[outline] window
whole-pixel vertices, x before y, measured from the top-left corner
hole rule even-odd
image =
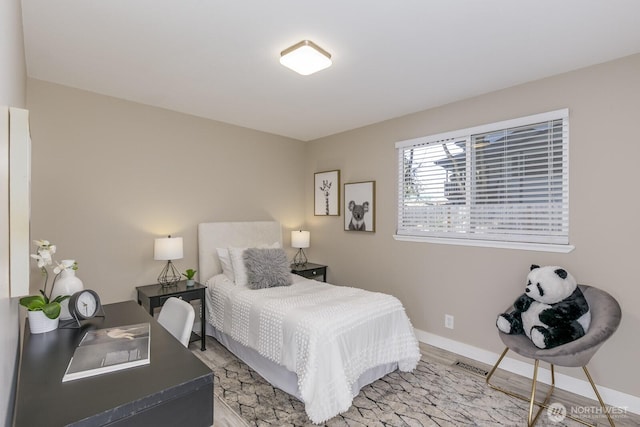
[[[396,239],[440,241],[449,243],[512,247],[538,245],[568,245],[569,216],[568,211],[568,109],[557,111],[396,143],[398,159],[398,218]],[[548,250],[569,251],[571,247]]]

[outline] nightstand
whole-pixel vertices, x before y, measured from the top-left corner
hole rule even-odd
[[[186,280],[178,282],[174,285],[164,287],[159,284],[155,284],[136,287],[137,291],[138,304],[142,305],[153,317],[155,308],[160,307],[171,297],[176,297],[187,301],[200,300],[200,315],[201,331],[200,335],[192,332],[190,342],[201,340],[201,351],[206,350],[205,341],[206,314],[205,295],[206,286],[196,282],[194,286],[186,287]]]
[[[299,266],[291,265],[291,272],[298,275],[308,278],[313,279],[324,282],[326,282],[326,272],[327,266],[325,265],[316,264],[307,262],[305,265]]]

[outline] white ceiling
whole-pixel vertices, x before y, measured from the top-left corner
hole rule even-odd
[[[30,77],[302,140],[311,140],[533,80],[640,52],[640,0],[211,0],[22,0],[27,68]],[[300,76],[279,64],[279,52],[302,39],[310,39],[333,54],[334,66],[310,76]]]

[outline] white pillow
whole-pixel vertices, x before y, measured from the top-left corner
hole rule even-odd
[[[220,263],[222,269],[222,273],[229,278],[232,282],[236,280],[235,279],[233,268],[231,262],[229,252],[227,248],[216,248],[217,253]]]
[[[244,264],[243,255],[244,251],[248,248],[243,248],[229,247],[228,250],[230,260],[233,271],[234,279],[236,285],[242,286],[246,286],[248,281],[247,272],[246,268]]]
[[[228,252],[231,265],[233,272],[233,279],[238,286],[247,286],[248,282],[248,275],[243,256],[244,252],[247,248],[245,247],[229,247]],[[273,244],[267,245],[261,245],[257,248],[271,248],[276,249],[281,247],[279,242],[274,242]]]

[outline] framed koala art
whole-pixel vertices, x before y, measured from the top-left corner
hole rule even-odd
[[[344,184],[344,202],[343,204],[345,212],[344,219],[344,229],[347,231],[360,231],[375,232],[375,181],[365,181],[367,182],[347,183]]]

